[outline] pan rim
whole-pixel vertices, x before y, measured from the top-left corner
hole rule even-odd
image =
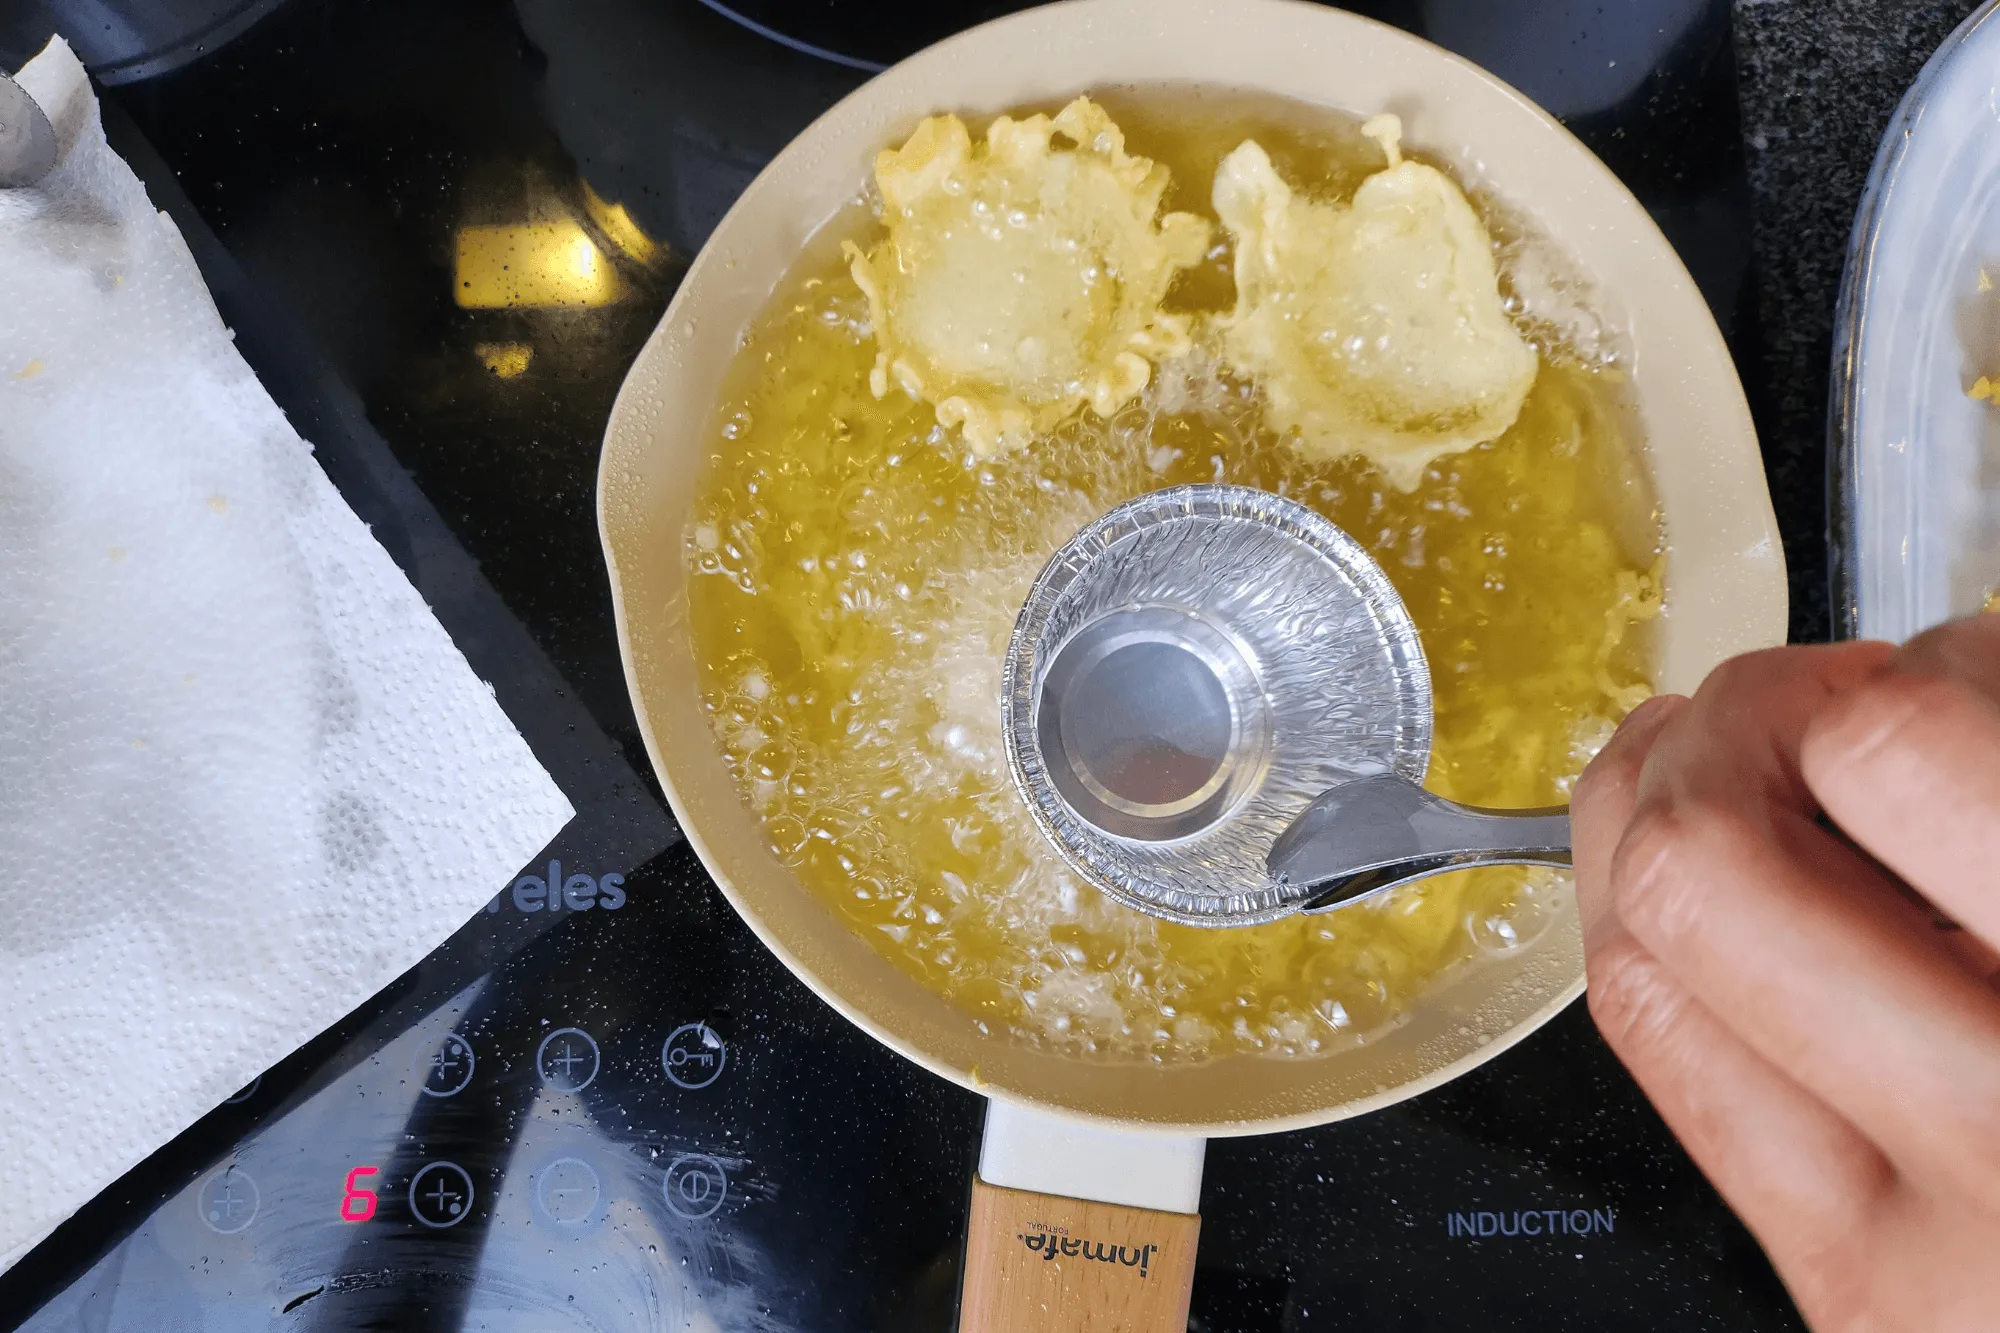
[[[1569,131],[1511,87],[1465,60],[1397,29],[1357,15],[1290,0],[1068,0],[998,19],[947,39],[875,78],[831,109],[776,156],[719,222],[714,238],[728,237],[743,214],[760,206],[760,188],[794,169],[824,124],[892,85],[915,63],[974,60],[995,38],[1101,20],[1108,23],[1140,12],[1156,24],[1228,11],[1230,23],[1273,26],[1299,22],[1324,26],[1328,34],[1390,47],[1507,101],[1539,125],[1545,150],[1565,154],[1589,186],[1592,202],[1612,209],[1622,238],[1662,266],[1655,290],[1701,305],[1695,337],[1712,365],[1717,354],[1725,377],[1708,387],[1730,398],[1732,434],[1757,464],[1758,494],[1732,501],[1749,508],[1756,539],[1737,553],[1747,566],[1736,584],[1746,603],[1733,637],[1744,647],[1783,641],[1784,585],[1782,559],[1748,412],[1720,334],[1677,255],[1630,192]],[[1581,966],[1524,1018],[1417,1077],[1362,1095],[1292,1111],[1217,1118],[1130,1118],[1031,1093],[984,1077],[976,1063],[967,1067],[943,1058],[867,1010],[810,966],[737,885],[663,752],[635,660],[631,609],[615,543],[611,476],[620,422],[639,411],[638,368],[662,353],[704,275],[725,262],[713,237],[691,268],[616,397],[598,471],[598,513],[626,682],[653,769],[692,847],[715,883],[762,944],[843,1017],[903,1057],[964,1088],[1043,1113],[1118,1130],[1174,1136],[1223,1137],[1306,1128],[1381,1109],[1449,1082],[1518,1044],[1571,1004],[1586,988]],[[1447,974],[1425,998],[1450,990],[1464,978]],[[1342,1060],[1350,1051],[1299,1064]],[[1650,431],[1645,447],[1650,455],[1657,443]],[[1555,929],[1574,929],[1574,920],[1558,922]],[[1241,1055],[1209,1063],[1255,1059]],[[1674,515],[1666,514],[1670,543]],[[1107,1062],[1077,1061],[1101,1069]]]

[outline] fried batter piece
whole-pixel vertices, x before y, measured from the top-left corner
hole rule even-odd
[[[1439,170],[1401,157],[1399,119],[1384,114],[1362,128],[1382,145],[1388,166],[1364,180],[1349,205],[1296,197],[1254,139],[1239,146],[1219,166],[1213,188],[1213,206],[1235,243],[1236,307],[1217,321],[1223,358],[1233,371],[1262,385],[1271,422],[1313,458],[1365,455],[1400,491],[1413,489],[1432,459],[1495,439],[1513,424],[1537,373],[1537,354],[1516,332],[1502,307],[1490,237],[1458,187]]]
[[[1080,96],[1055,116],[996,119],[977,145],[956,115],[930,116],[901,147],[881,152],[874,167],[888,235],[866,254],[851,242],[845,246],[854,279],[866,295],[879,352],[869,382],[878,399],[894,387],[935,406],[940,424],[959,428],[973,453],[988,458],[1020,447],[1082,405],[1108,417],[1145,388],[1156,362],[1189,349],[1189,320],[1160,310],[1175,273],[1199,261],[1209,241],[1209,223],[1189,213],[1158,215],[1169,172],[1162,166],[1125,152],[1123,135],[1102,108]],[[1057,134],[1075,146],[1057,147]]]

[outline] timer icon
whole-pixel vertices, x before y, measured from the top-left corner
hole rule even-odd
[[[249,1174],[233,1164],[206,1179],[197,1193],[197,1207],[204,1223],[213,1231],[222,1235],[235,1235],[247,1229],[255,1219],[261,1204],[260,1190]]]
[[[450,1097],[461,1091],[469,1084],[476,1066],[476,1058],[470,1043],[456,1033],[450,1033],[439,1042],[420,1060],[424,1078],[421,1090],[425,1095],[436,1098]]]
[[[447,1161],[436,1161],[425,1164],[412,1179],[408,1192],[409,1208],[418,1222],[434,1230],[454,1226],[469,1214],[474,1197],[473,1184],[467,1172],[457,1164]]]

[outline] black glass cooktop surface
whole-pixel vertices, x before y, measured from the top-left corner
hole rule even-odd
[[[102,1194],[0,1280],[0,1326],[55,1330],[430,1329],[946,1330],[952,1326],[962,1221],[984,1106],[853,1031],[767,954],[730,911],[675,828],[649,775],[624,691],[592,512],[596,450],[619,381],[709,229],[766,159],[875,66],[1013,5],[777,0],[293,0],[206,7],[185,33],[158,9],[103,58],[107,132],[184,231],[244,354],[575,801],[579,819],[442,949]],[[1203,1333],[1291,1330],[1791,1330],[1803,1327],[1751,1240],[1704,1184],[1576,1008],[1486,1068],[1397,1108],[1333,1127],[1210,1145],[1193,1319]],[[1749,267],[1749,230],[1725,0],[1386,0],[1360,8],[1468,54],[1554,110],[1627,181],[1674,241],[1730,334]],[[550,288],[492,258],[543,243],[571,247],[570,286]],[[424,885],[383,884],[383,912]]]

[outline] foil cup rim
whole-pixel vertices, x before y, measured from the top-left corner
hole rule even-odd
[[[1197,483],[1160,489],[1121,503],[1084,526],[1049,558],[1030,586],[1009,638],[1002,678],[1002,726],[1014,787],[1046,841],[1074,873],[1118,902],[1156,917],[1195,926],[1226,927],[1265,924],[1296,912],[1311,895],[1307,887],[1279,883],[1267,876],[1231,894],[1192,893],[1156,884],[1143,893],[1106,875],[1071,844],[1067,823],[1110,839],[1068,810],[1048,776],[1035,728],[1037,648],[1065,593],[1088,568],[1118,544],[1150,528],[1189,519],[1246,522],[1292,536],[1352,583],[1385,635],[1384,651],[1394,662],[1399,693],[1414,707],[1416,722],[1392,766],[1415,782],[1427,772],[1433,723],[1431,678],[1418,632],[1401,597],[1377,561],[1349,534],[1305,504],[1269,491],[1224,483]]]

